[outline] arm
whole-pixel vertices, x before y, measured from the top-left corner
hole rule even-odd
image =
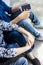
[[[19,22],[21,21],[19,20],[26,19],[30,16],[30,11],[26,10],[28,11],[24,11],[14,19],[9,23],[15,24]]]
[[[32,47],[30,46],[24,46],[26,47],[17,48],[5,49],[7,48],[0,47],[0,57],[11,58],[11,57],[15,57],[27,51]],[[20,52],[20,50],[21,50],[21,51]]]
[[[0,23],[0,30],[7,31],[17,30],[19,26],[16,24],[11,24],[7,22],[5,22],[1,20]]]
[[[34,42],[34,38],[33,35],[32,35],[27,31],[23,28],[18,26],[17,24],[13,24],[2,21],[0,23],[0,30],[9,31],[16,30],[21,33],[27,35],[25,36],[29,37],[28,41],[30,38],[31,42]]]
[[[33,46],[35,38],[31,33],[30,33],[23,28],[21,27],[19,27],[18,30],[19,32],[26,35],[27,37],[27,41],[30,45],[30,42]]]
[[[30,33],[23,28],[18,26],[17,24],[12,24],[7,22],[1,21],[0,22],[0,30],[4,30],[9,31],[16,30],[21,33],[26,35],[27,36],[32,35]]]

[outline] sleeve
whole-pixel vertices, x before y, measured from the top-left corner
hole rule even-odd
[[[12,24],[7,22],[1,21],[0,24],[0,30],[7,31],[17,30],[18,31],[19,26],[16,24]]]
[[[17,51],[16,53],[15,48],[8,49],[1,47],[0,48],[0,57],[4,58],[2,57],[6,58],[10,58],[18,56],[17,55]]]
[[[8,6],[5,2],[2,1],[2,5],[4,6],[5,10],[6,11],[10,14],[12,14],[12,7]]]

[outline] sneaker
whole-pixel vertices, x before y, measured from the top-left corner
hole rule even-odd
[[[41,41],[43,41],[43,35],[39,35],[41,36],[37,38],[36,36],[36,40]]]
[[[39,62],[38,58],[36,58],[32,60],[30,58],[30,60],[33,65],[41,65],[40,60]]]
[[[34,59],[31,59],[26,56],[25,56],[28,60],[29,61],[33,64],[31,65],[41,65],[41,64],[38,58],[35,57]]]
[[[38,24],[40,25],[34,25],[34,27],[39,29],[43,29],[43,23]]]

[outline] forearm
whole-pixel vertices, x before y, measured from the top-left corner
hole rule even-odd
[[[19,27],[18,30],[19,32],[26,35],[26,36],[30,36],[32,34],[30,33],[23,28],[21,27]]]
[[[19,22],[21,21],[19,20],[26,19],[30,16],[30,11],[23,11],[23,12],[10,22],[10,23],[15,24],[17,24]]]
[[[8,58],[15,57],[25,52],[31,48],[31,46],[24,46],[26,47],[17,48],[5,49],[7,48],[0,47],[0,57]],[[21,51],[20,52],[20,50],[21,50]]]
[[[23,47],[16,49],[15,49],[17,53],[17,55],[19,55],[27,51],[32,47],[28,45],[28,46]],[[21,51],[20,52],[20,50],[21,50]]]
[[[9,23],[16,24],[22,19],[22,18],[18,16]]]

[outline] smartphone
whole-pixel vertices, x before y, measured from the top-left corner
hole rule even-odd
[[[22,10],[23,12],[25,8],[26,11],[26,9],[30,10],[28,9],[32,9],[31,8],[30,4],[29,4],[22,6]]]

